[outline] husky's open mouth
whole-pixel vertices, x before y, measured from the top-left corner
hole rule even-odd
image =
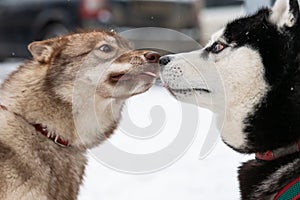
[[[171,91],[172,89],[172,91],[177,93],[190,92],[194,91],[201,92],[202,94],[202,92],[206,93],[210,93],[211,92],[207,89],[201,88],[197,88],[183,89],[174,89],[170,88]]]
[[[110,80],[114,82],[120,81],[124,81],[132,79],[132,75],[124,73],[117,73],[119,74],[114,74],[110,75]]]
[[[180,89],[176,89],[172,88],[165,84],[162,86],[164,87],[174,96],[176,96],[175,92],[176,93],[182,93],[180,94],[185,93],[195,91],[202,93],[211,93],[211,91],[207,89],[203,88],[196,88]]]

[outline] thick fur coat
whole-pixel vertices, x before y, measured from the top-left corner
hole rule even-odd
[[[158,69],[157,63],[159,57],[157,53],[144,50],[132,50],[128,44],[128,42],[114,33],[101,31],[94,31],[83,33],[78,33],[30,44],[29,49],[33,56],[33,59],[24,63],[3,82],[0,91],[0,200],[68,200],[77,199],[78,191],[83,178],[86,161],[86,149],[91,148],[99,144],[111,134],[117,126],[121,115],[121,111],[124,101],[131,96],[144,92],[150,88],[154,82]],[[67,141],[67,145],[63,146],[56,142],[57,137],[62,141]],[[42,134],[43,130],[47,132],[47,136]],[[41,131],[36,125],[41,126]]]
[[[258,159],[249,161],[243,164],[239,171],[240,186],[242,199],[249,200],[266,199],[273,199],[281,188],[300,176],[300,158],[299,154],[300,146],[300,73],[299,67],[300,39],[300,14],[298,0],[277,0],[272,9],[262,8],[253,15],[239,18],[229,23],[222,29],[213,35],[210,42],[203,49],[192,52],[165,56],[160,59],[161,69],[161,75],[166,88],[179,100],[210,109],[215,113],[215,118],[223,140],[226,144],[238,152],[259,155],[266,152],[281,152],[279,157],[269,160]]]

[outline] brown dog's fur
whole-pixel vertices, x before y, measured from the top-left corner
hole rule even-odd
[[[149,51],[133,51],[125,40],[113,33],[100,31],[74,34],[30,44],[29,49],[33,56],[32,60],[26,62],[8,77],[1,86],[0,95],[0,200],[31,200],[36,199],[41,200],[45,199],[54,200],[71,200],[77,198],[79,187],[82,181],[86,160],[85,154],[87,148],[91,148],[99,144],[114,131],[118,124],[123,103],[129,97],[146,91],[151,87],[158,72],[157,62],[158,58],[151,57],[147,59],[145,55]],[[35,129],[34,124],[40,124],[46,128],[50,135],[59,135],[61,139],[67,140],[70,146],[66,147],[61,147]]]

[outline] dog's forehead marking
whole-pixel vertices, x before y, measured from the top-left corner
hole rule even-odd
[[[104,44],[108,44],[114,46],[119,46],[117,41],[116,38],[115,38],[112,36],[106,36],[101,39],[102,40],[97,41],[97,42],[96,46],[100,46]]]
[[[211,38],[206,47],[207,47],[213,44],[214,42],[219,41],[225,42],[225,39],[223,39],[223,35],[224,35],[225,28],[223,28],[213,34],[211,37]]]
[[[117,37],[109,35],[108,36],[104,38],[104,40],[105,42],[114,46],[118,46],[120,48],[126,48],[126,49],[130,47],[128,45],[126,39],[121,38],[116,36]]]
[[[111,36],[107,36],[106,38],[105,36],[105,41],[109,43],[116,43],[116,38]]]

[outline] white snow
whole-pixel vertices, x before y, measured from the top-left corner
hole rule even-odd
[[[7,62],[3,62],[1,63],[0,61],[0,84],[1,84],[5,77],[17,68],[21,63],[21,61],[18,61],[12,60]]]
[[[115,170],[110,167],[106,167],[110,164],[101,164],[98,156],[93,152],[88,153],[89,162],[86,171],[85,179],[80,191],[79,200],[151,200],[155,199],[160,200],[179,200],[186,199],[191,200],[208,199],[212,200],[227,199],[239,199],[239,191],[237,177],[238,166],[253,156],[245,156],[237,153],[232,150],[219,141],[209,156],[204,159],[199,159],[200,150],[209,131],[212,116],[212,112],[191,106],[187,106],[196,110],[199,114],[198,125],[196,135],[189,148],[178,160],[171,165],[155,172],[144,174],[135,175],[131,173],[120,172],[122,169]],[[149,92],[135,97],[129,100],[125,108],[128,109],[128,115],[124,115],[124,118],[120,127],[110,139],[109,142],[122,151],[132,154],[147,154],[156,152],[167,147],[176,137],[179,131],[181,120],[182,110],[186,105],[181,105],[162,88],[155,85]],[[129,121],[133,123],[138,127],[145,128],[159,118],[160,115],[165,121],[160,130],[154,135],[149,135],[149,137],[139,138],[138,134],[128,132],[125,123]],[[20,63],[17,62],[11,62],[7,63],[0,63],[0,82],[11,71]],[[158,105],[163,114],[152,113],[155,118],[151,119],[150,111]],[[127,159],[119,158],[122,161]]]

